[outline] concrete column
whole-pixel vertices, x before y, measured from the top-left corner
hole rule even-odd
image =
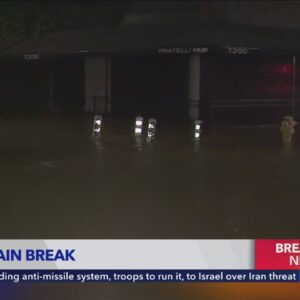
[[[195,120],[199,118],[200,93],[200,55],[198,54],[191,54],[190,58],[189,73],[189,117],[191,120]]]
[[[54,73],[53,66],[50,65],[49,74],[49,96],[48,107],[49,111],[53,111],[54,109]]]
[[[106,111],[107,113],[111,113],[111,61],[110,57],[106,57],[106,90],[107,104]]]
[[[86,56],[85,61],[85,112],[89,113],[93,113],[93,112],[102,114],[110,112],[111,108],[110,102],[111,96],[111,85],[110,58],[103,56]]]

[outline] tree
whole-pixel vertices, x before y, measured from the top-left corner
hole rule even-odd
[[[8,41],[21,39],[39,36],[49,32],[71,29],[85,29],[102,26],[117,26],[121,22],[122,18],[134,1],[0,1],[0,39]]]

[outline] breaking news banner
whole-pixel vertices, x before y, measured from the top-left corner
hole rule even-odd
[[[300,282],[300,240],[0,240],[0,284],[35,282],[71,282],[80,283],[101,282],[105,283],[124,282],[134,283],[157,282],[176,282],[180,283],[193,282]]]

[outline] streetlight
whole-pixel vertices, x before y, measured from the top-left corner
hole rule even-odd
[[[100,115],[96,115],[94,116],[93,127],[93,134],[97,136],[99,136],[101,132],[102,120],[102,116]]]
[[[202,129],[201,128],[203,123],[204,122],[200,120],[196,120],[194,124],[194,138],[195,140],[199,140],[200,138]]]
[[[134,146],[138,151],[142,151],[143,142],[142,138],[143,128],[143,117],[139,116],[135,118],[134,136],[135,143]]]
[[[148,128],[147,137],[147,141],[150,141],[154,139],[156,132],[157,120],[152,118],[150,118],[148,122]]]
[[[143,123],[143,117],[136,117],[135,122],[135,127],[134,131],[135,135],[142,135]]]

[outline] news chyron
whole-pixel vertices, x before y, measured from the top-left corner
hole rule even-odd
[[[280,240],[260,239],[258,240],[2,240],[0,252],[0,281],[8,283],[37,282],[75,282],[79,283],[100,282],[108,283],[121,282],[133,283],[156,282],[175,282],[179,283],[194,282],[295,282],[299,282],[300,258],[300,240]]]

